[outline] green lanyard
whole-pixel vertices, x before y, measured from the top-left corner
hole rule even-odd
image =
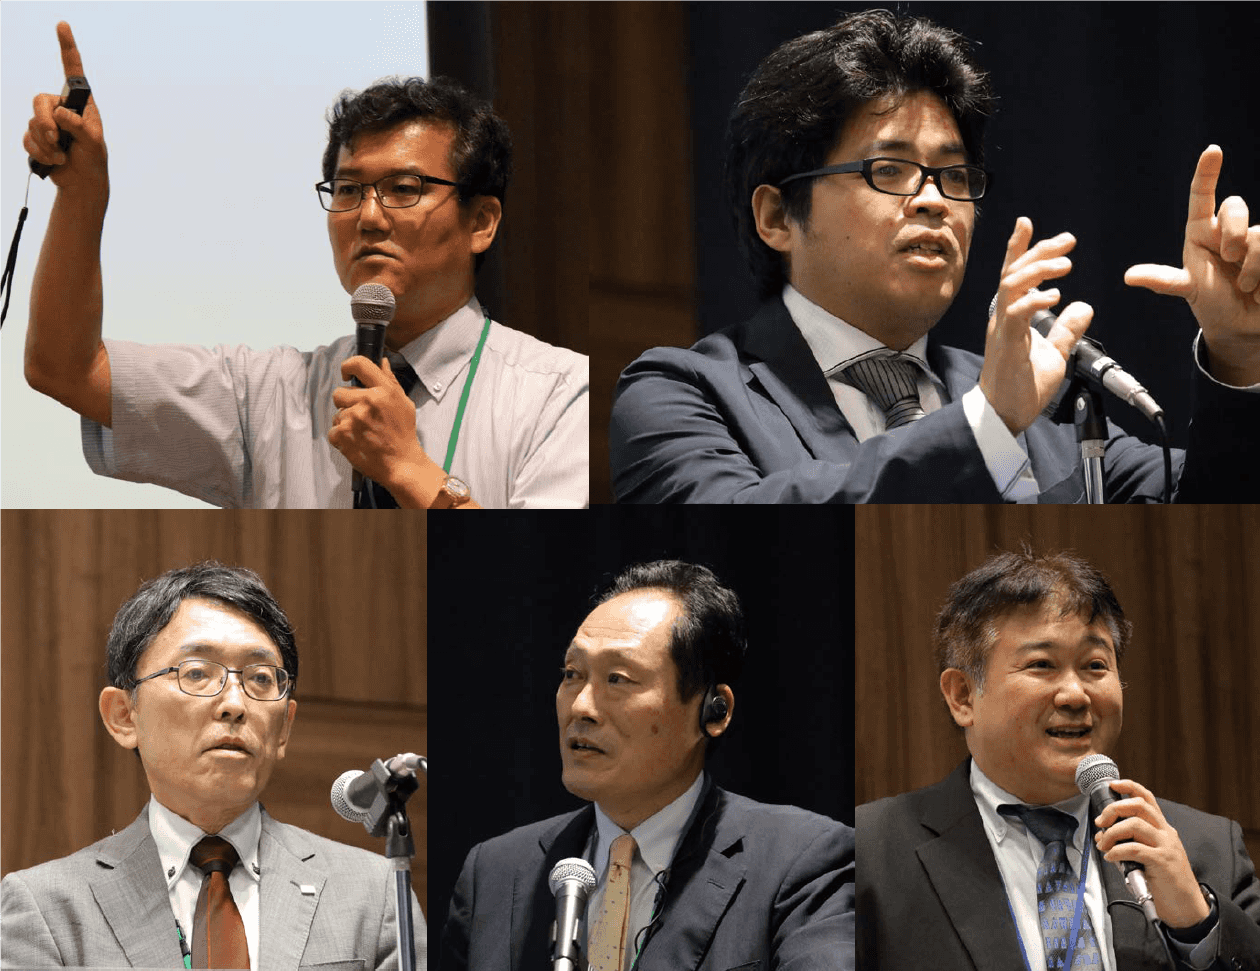
[[[464,384],[453,427],[449,440],[443,469],[449,476],[467,402],[490,327],[490,319],[487,314],[478,343],[470,363],[469,373]]]

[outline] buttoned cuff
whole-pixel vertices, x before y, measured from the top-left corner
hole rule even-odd
[[[962,397],[964,412],[987,468],[1003,499],[1011,502],[1034,498],[1040,491],[1032,471],[1028,456],[984,395],[978,384]]]

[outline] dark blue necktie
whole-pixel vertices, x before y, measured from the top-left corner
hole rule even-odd
[[[1045,967],[1051,971],[1072,971],[1079,968],[1102,967],[1101,955],[1090,916],[1084,907],[1070,966],[1065,963],[1072,932],[1072,923],[1079,891],[1078,877],[1073,873],[1065,848],[1077,828],[1077,818],[1059,810],[1047,807],[1036,808],[1022,805],[1002,805],[997,808],[1001,815],[1019,818],[1045,848],[1036,876],[1038,912],[1045,952]]]
[[[399,508],[397,502],[388,490],[374,481],[365,477],[363,491],[354,494],[356,508],[393,509]],[[405,394],[409,396],[418,380],[418,375],[401,355],[391,354],[389,359],[394,375],[399,382]]]

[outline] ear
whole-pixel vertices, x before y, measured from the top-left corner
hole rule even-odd
[[[787,254],[791,252],[793,227],[788,221],[782,202],[780,189],[763,183],[757,187],[752,196],[752,209],[755,226],[759,236],[771,249]]]
[[[133,702],[130,692],[117,687],[110,686],[103,689],[99,697],[98,706],[102,720],[107,730],[119,745],[127,749],[134,749],[138,747],[137,729],[135,723]]]
[[[970,679],[962,670],[950,668],[941,673],[940,680],[940,688],[956,724],[965,729],[973,725],[974,717],[973,709],[975,690]]]
[[[472,204],[472,253],[477,254],[485,252],[493,242],[502,216],[502,205],[499,199],[493,196],[476,196]]]
[[[297,703],[294,699],[289,699],[286,705],[286,710],[284,723],[281,730],[280,739],[277,750],[277,760],[285,758],[286,748],[295,716]]]
[[[704,727],[705,733],[711,738],[716,738],[724,733],[729,726],[734,713],[734,697],[731,688],[724,684],[719,684],[715,686],[715,693],[725,700],[727,709],[725,717],[719,721],[709,722]]]

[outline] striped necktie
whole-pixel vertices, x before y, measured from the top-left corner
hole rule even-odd
[[[632,836],[627,833],[616,838],[610,848],[608,874],[605,886],[602,910],[589,934],[588,947],[589,971],[621,971],[624,961],[629,910],[631,865],[636,845]]]
[[[363,492],[355,494],[356,503],[355,508],[388,509],[400,508],[397,502],[387,489],[371,479],[365,478]],[[418,380],[418,375],[406,360],[401,355],[390,353],[389,358],[392,371],[404,391],[409,397]]]
[[[237,851],[229,842],[219,837],[206,836],[194,846],[190,855],[190,863],[205,874],[195,909],[192,948],[195,968],[250,969],[248,949],[242,918],[230,891],[229,874],[239,861]]]
[[[1070,968],[1065,962],[1071,938],[1072,923],[1078,898],[1079,882],[1067,856],[1066,845],[1077,828],[1077,818],[1050,807],[1037,808],[1010,804],[997,807],[1000,814],[1021,819],[1026,827],[1045,847],[1036,877],[1038,913],[1045,952],[1045,967],[1050,971]],[[1071,959],[1070,969],[1102,967],[1100,952],[1088,911],[1082,906],[1082,917]]]
[[[912,356],[888,350],[859,360],[843,369],[841,380],[861,391],[885,412],[885,430],[891,430],[921,419],[925,415],[918,396],[917,377],[921,370],[920,364]]]

